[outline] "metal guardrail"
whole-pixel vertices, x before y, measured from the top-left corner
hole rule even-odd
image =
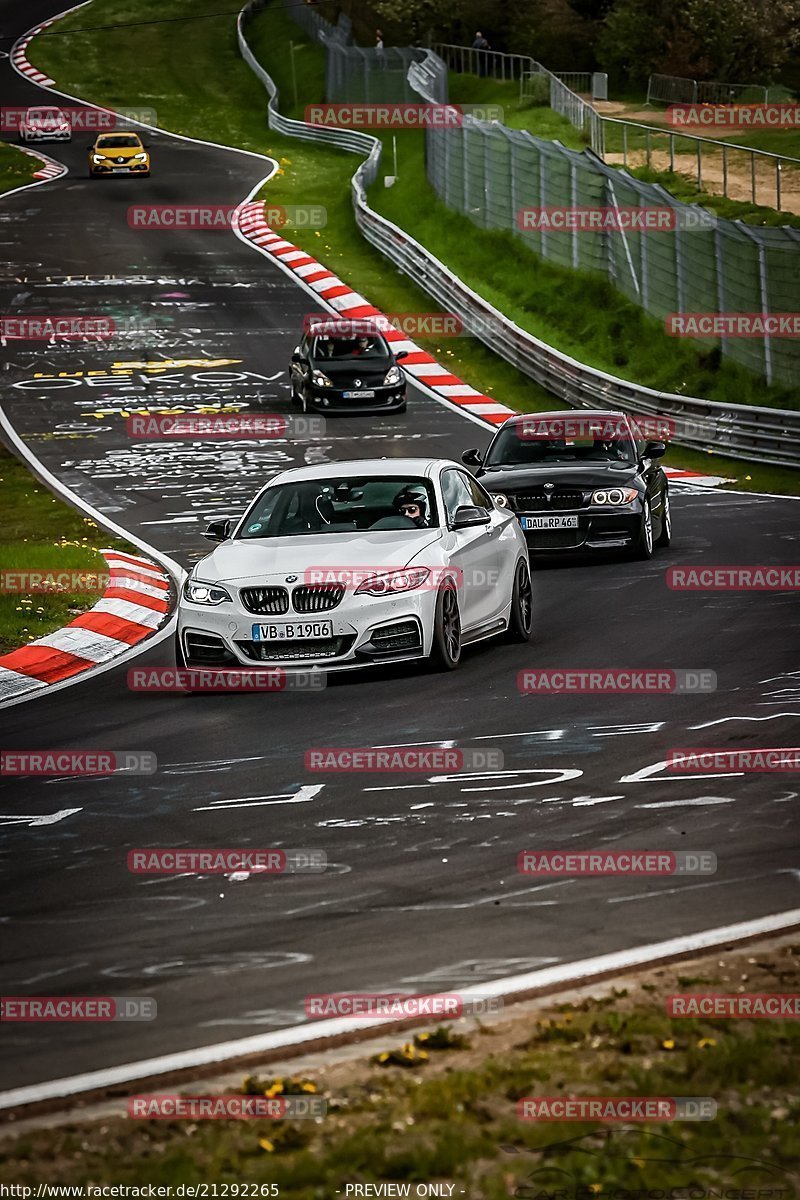
[[[517,326],[468,286],[404,230],[369,207],[366,191],[379,172],[382,147],[380,141],[368,133],[313,126],[280,115],[277,86],[251,52],[243,30],[249,17],[265,5],[265,0],[249,0],[238,16],[237,35],[242,56],[263,84],[269,97],[267,109],[269,127],[280,133],[366,155],[351,179],[355,219],[365,238],[447,310],[458,315],[466,328],[491,349],[565,403],[577,408],[618,408],[630,413],[671,418],[687,431],[674,439],[677,444],[704,451],[711,450],[737,459],[800,468],[800,412],[716,402],[659,391],[628,382],[576,361]],[[435,56],[428,52],[421,63],[412,65],[408,76],[426,101],[432,97],[422,89],[442,75]]]
[[[716,81],[698,81],[692,78],[658,74],[651,74],[648,79],[646,104],[655,103],[730,103],[746,101],[767,103],[770,98],[770,88],[764,85],[727,83]]]

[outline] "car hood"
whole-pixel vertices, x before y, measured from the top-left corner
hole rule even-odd
[[[513,492],[526,488],[540,486],[548,482],[560,486],[587,489],[635,484],[638,472],[637,467],[626,463],[601,463],[593,464],[582,463],[573,465],[533,467],[527,466],[499,468],[481,471],[478,476],[488,491]]]
[[[393,364],[393,360],[386,358],[373,358],[369,359],[340,361],[322,360],[313,360],[312,369],[318,369],[335,381],[356,378],[368,379],[377,376],[383,377]]]
[[[261,583],[276,575],[282,583],[287,575],[296,574],[302,582],[303,572],[313,568],[340,570],[349,568],[388,569],[407,566],[420,552],[441,538],[441,529],[407,530],[313,535],[257,540],[238,540],[225,542],[197,564],[194,576],[207,582]]]
[[[140,147],[129,147],[115,148],[101,147],[99,148],[93,147],[92,152],[114,159],[121,158],[131,158],[138,154],[146,152]]]

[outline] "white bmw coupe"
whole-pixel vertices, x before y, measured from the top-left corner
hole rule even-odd
[[[214,520],[204,536],[221,544],[193,567],[180,599],[176,654],[179,667],[251,669],[257,665],[338,670],[427,657],[441,670],[457,667],[463,646],[500,633],[517,642],[529,642],[532,631],[532,589],[527,544],[513,513],[496,505],[483,486],[453,461],[408,458],[352,461],[288,470],[271,479],[240,519]]]

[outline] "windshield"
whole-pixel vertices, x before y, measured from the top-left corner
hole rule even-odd
[[[65,122],[66,118],[62,112],[56,110],[42,109],[33,109],[28,111],[27,116],[28,120],[52,122]]]
[[[330,361],[341,361],[385,358],[388,357],[388,349],[382,337],[374,335],[352,338],[315,337],[311,356],[316,359]]]
[[[612,463],[619,462],[634,465],[636,461],[635,446],[629,437],[620,436],[609,440],[585,438],[528,438],[521,434],[522,426],[501,429],[487,456],[484,467],[535,465]]]
[[[392,530],[403,531],[439,525],[432,483],[426,479],[399,475],[374,477],[333,476],[328,478],[285,483],[268,488],[255,502],[245,517],[238,539],[254,539],[355,532],[369,530]],[[406,512],[413,512],[416,519],[412,519]]]
[[[140,141],[136,135],[115,135],[111,136],[105,136],[98,139],[97,146],[106,149],[110,148],[114,149],[119,148],[140,148],[141,144]]]

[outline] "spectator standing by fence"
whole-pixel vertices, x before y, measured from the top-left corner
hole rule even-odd
[[[375,46],[378,65],[382,70],[386,64],[383,36],[381,29],[376,29],[376,42]]]
[[[472,48],[478,52],[478,75],[484,77],[487,73],[487,53],[490,49],[489,43],[481,31],[477,31],[472,46]]]

